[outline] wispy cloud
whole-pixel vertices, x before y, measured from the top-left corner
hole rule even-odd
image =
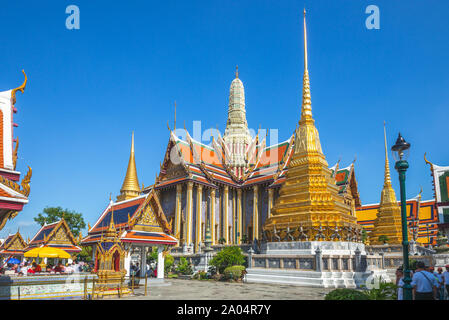
[[[19,227],[28,227],[32,226],[36,224],[36,222],[32,221],[19,221],[18,224]]]

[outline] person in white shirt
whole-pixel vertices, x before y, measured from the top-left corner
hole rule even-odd
[[[436,300],[437,289],[438,285],[437,280],[433,274],[427,271],[424,262],[420,261],[417,264],[417,269],[413,276],[411,284],[413,288],[413,292],[414,300]]]
[[[403,288],[404,284],[405,284],[403,280],[404,276],[402,268],[398,268],[396,272],[396,278],[397,276],[396,285],[398,286],[397,299],[399,300],[403,300]]]

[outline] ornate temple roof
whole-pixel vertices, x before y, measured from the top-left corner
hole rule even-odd
[[[78,243],[77,238],[76,240],[71,231],[64,218],[62,218],[58,221],[50,224],[44,224],[35,235],[28,244],[25,250],[26,252],[34,248],[39,247],[45,246],[58,248],[64,250],[68,252],[80,252],[81,248],[77,245]]]
[[[129,200],[119,201],[115,202],[111,201],[95,223],[89,230],[88,234],[81,242],[82,245],[89,245],[95,243],[101,243],[104,236],[109,232],[111,227],[118,232],[118,239],[122,242],[130,242],[150,244],[163,244],[176,245],[177,241],[171,234],[172,230],[171,226],[166,219],[155,191],[151,189],[148,193]]]
[[[237,187],[248,187],[256,184],[269,183],[271,187],[279,187],[285,180],[285,175],[288,170],[287,166],[290,162],[294,145],[294,134],[287,140],[271,146],[265,146],[265,139],[254,149],[251,156],[254,160],[254,164],[246,169],[242,178],[238,180],[226,164],[224,151],[219,142],[213,140],[210,146],[193,139],[188,133],[186,141],[175,136],[174,132],[170,131],[170,137],[163,163],[161,165],[160,173],[156,180],[155,188],[163,188],[174,185],[184,181],[194,181],[212,187],[217,187],[221,184]],[[347,192],[353,192],[357,206],[361,205],[353,164],[344,168],[338,168],[335,177],[340,194]],[[147,186],[144,192],[152,188]],[[331,170],[336,170],[334,165]]]
[[[0,246],[0,255],[22,255],[24,252],[24,250],[27,245],[23,238],[22,237],[19,231],[17,231],[17,233],[8,236],[5,240]]]

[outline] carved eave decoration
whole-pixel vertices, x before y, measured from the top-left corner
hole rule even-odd
[[[30,193],[30,182],[32,174],[32,169],[28,165],[28,171],[26,175],[22,180],[20,184],[20,185],[17,183],[2,176],[0,176],[0,183],[25,196],[26,197],[28,197]]]
[[[4,214],[4,215],[0,217],[0,230],[4,227],[7,221],[12,219],[16,217],[18,213],[18,211],[12,210],[8,211]]]
[[[185,162],[180,149],[176,142],[176,139],[173,132],[170,129],[170,138],[167,147],[163,162],[160,168],[160,174],[156,178],[156,184],[166,179],[170,179],[172,177],[168,177],[168,170],[170,167],[170,165],[177,166],[171,160],[171,153],[173,148],[175,148],[175,151],[178,157],[179,163],[184,172],[184,175],[187,176],[189,175],[189,166]]]
[[[289,146],[287,151],[283,156],[282,160],[279,162],[278,167],[276,172],[273,176],[274,181],[276,181],[282,172],[287,166],[290,158],[292,154],[293,146],[294,148],[294,142],[295,136],[293,133],[289,140]]]
[[[25,78],[23,84],[17,88],[13,89],[11,92],[11,97],[12,105],[14,106],[16,102],[16,93],[17,91],[21,91],[23,94],[26,87],[27,81],[27,76],[24,70],[22,70],[22,74],[23,73]]]

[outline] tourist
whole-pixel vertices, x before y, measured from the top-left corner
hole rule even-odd
[[[34,268],[35,273],[39,273],[42,272],[41,266],[39,264],[35,263],[33,263],[35,266],[35,270]]]
[[[73,266],[72,268],[72,264],[68,263],[65,268],[65,272],[69,274],[73,273],[74,271]]]
[[[63,263],[60,263],[52,270],[56,273],[64,273],[65,271],[65,269],[63,265],[61,264]]]
[[[443,270],[440,266],[437,270],[437,273],[435,273],[438,279],[438,299],[440,300],[444,300],[444,285]]]
[[[426,266],[424,262],[420,261],[417,264],[417,268],[415,273],[412,279],[411,285],[413,288],[413,292],[414,300],[435,300],[436,298],[437,288],[438,284],[436,278],[430,272],[426,271]]]
[[[396,285],[398,286],[397,297],[398,300],[403,300],[403,287],[405,283],[403,281],[404,273],[403,275],[403,270],[400,266],[396,271]]]
[[[33,263],[32,267],[28,269],[27,274],[31,274],[29,275],[35,274],[36,265],[37,264]]]
[[[446,289],[446,294],[448,298],[449,296],[449,265],[447,265],[445,266],[446,270],[443,274],[443,278],[445,287]]]

